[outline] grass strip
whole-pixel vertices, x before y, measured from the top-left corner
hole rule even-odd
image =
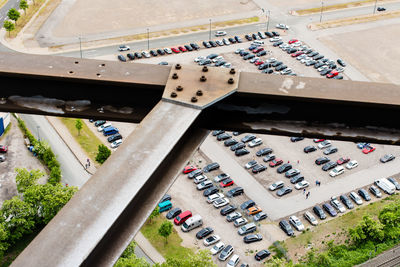
[[[374,3],[375,3],[375,0],[360,0],[362,1],[357,1],[345,3],[323,6],[322,11],[323,9],[323,12],[327,11],[331,11],[349,8],[353,7],[357,7],[367,5]],[[314,8],[313,8],[298,10],[293,11],[298,15],[302,16],[321,12],[321,7],[316,7]],[[378,3],[385,2],[388,0],[378,0]]]

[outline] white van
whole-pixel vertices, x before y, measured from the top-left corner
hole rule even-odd
[[[202,226],[203,222],[201,216],[198,214],[191,217],[184,222],[181,227],[182,231],[186,232],[191,231],[191,230],[196,228]]]
[[[390,195],[394,194],[396,189],[394,185],[389,181],[385,178],[381,178],[383,179],[376,180],[374,181],[375,185],[376,185],[380,188],[386,193]]]
[[[102,125],[97,128],[98,131],[100,132],[104,131],[102,130],[108,127],[112,126],[112,124],[110,123],[106,123]]]
[[[253,43],[257,45],[263,45],[264,43],[264,41],[258,40],[254,40]]]

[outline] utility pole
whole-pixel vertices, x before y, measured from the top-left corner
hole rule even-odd
[[[271,10],[268,10],[268,14],[267,23],[267,32],[269,28],[270,11]]]
[[[149,50],[149,28],[147,28],[147,50]]]
[[[209,29],[209,41],[211,41],[211,19],[209,19],[209,24],[210,22]]]
[[[81,36],[79,36],[79,40],[80,50],[80,58],[82,58],[82,51],[81,40]]]
[[[323,4],[323,1],[321,1],[321,6],[320,19],[320,24],[322,20]]]
[[[40,143],[40,138],[39,131],[40,127],[38,124],[37,127],[38,140]]]
[[[375,0],[375,2],[373,14],[375,14],[377,5],[377,0]]]

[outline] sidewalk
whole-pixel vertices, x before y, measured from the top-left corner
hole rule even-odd
[[[84,169],[87,162],[88,157],[74,138],[70,133],[66,126],[60,121],[58,117],[46,116],[46,118],[55,130],[64,141],[76,158],[81,164]],[[152,261],[156,263],[161,263],[166,261],[162,256],[139,231],[134,239],[137,243],[137,244]],[[89,174],[93,175],[97,170],[92,161],[90,165],[86,170]]]

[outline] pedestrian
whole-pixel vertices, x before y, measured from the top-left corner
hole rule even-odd
[[[299,160],[297,160],[297,164],[299,164]]]
[[[315,183],[316,185],[317,187],[318,185],[318,181],[317,179]]]
[[[304,187],[303,192],[304,195],[306,191],[306,190]]]
[[[310,192],[307,192],[306,197],[307,200],[310,194]]]
[[[88,164],[86,162],[85,167],[86,170],[88,168]]]
[[[88,166],[90,166],[90,162],[89,158],[87,158],[87,162]]]

